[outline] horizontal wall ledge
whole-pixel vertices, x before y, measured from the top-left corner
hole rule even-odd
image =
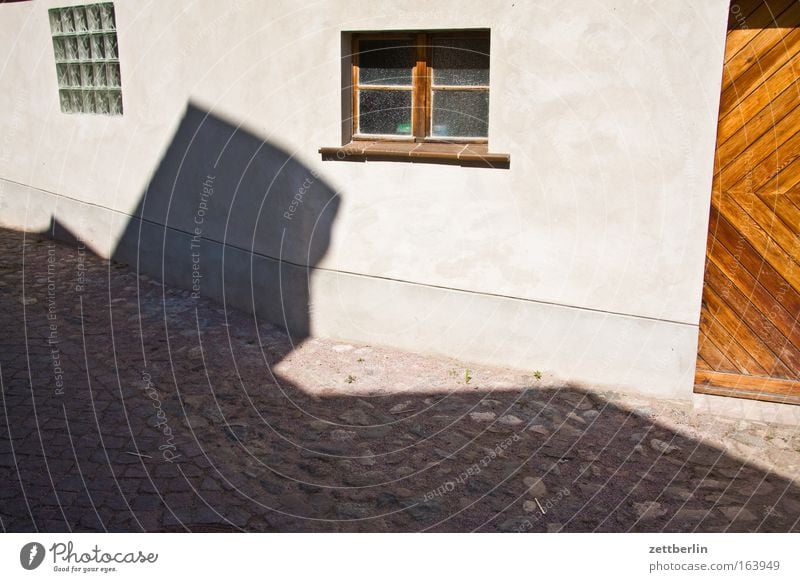
[[[324,161],[364,161],[368,160],[418,162],[507,169],[510,165],[510,154],[490,153],[486,144],[471,144],[387,141],[363,141],[359,140],[340,146],[322,147],[318,150]]]

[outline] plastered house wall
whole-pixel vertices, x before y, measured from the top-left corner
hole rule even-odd
[[[190,110],[206,112],[284,152],[331,192],[338,207],[324,246],[311,265],[298,248],[282,257],[278,240],[254,246],[252,228],[233,223],[203,232],[208,267],[227,251],[227,260],[272,265],[282,258],[309,274],[307,333],[452,356],[471,361],[547,371],[563,381],[677,397],[690,396],[694,370],[721,74],[728,5],[724,0],[687,1],[576,0],[572,2],[452,1],[370,2],[335,0],[307,4],[287,1],[115,2],[125,115],[113,117],[61,113],[47,9],[74,4],[47,0],[0,5],[0,222],[2,226],[41,232],[55,219],[103,256],[137,242],[122,235],[144,215],[137,210]],[[322,161],[317,149],[342,143],[342,38],[349,31],[488,27],[491,32],[489,149],[512,156],[508,170],[419,163]],[[176,245],[190,245],[196,206],[171,214],[170,234]],[[252,281],[223,298],[236,306],[258,310]],[[174,270],[166,253],[141,269],[165,275]],[[271,185],[275,200],[293,198],[298,184]],[[204,171],[196,167],[198,201]],[[276,203],[266,211],[282,214],[286,205]],[[204,292],[219,299],[220,291],[208,286]],[[236,181],[222,175],[216,188]],[[191,289],[190,278],[171,281]]]

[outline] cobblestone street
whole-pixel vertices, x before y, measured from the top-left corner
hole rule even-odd
[[[534,531],[800,531],[800,438],[796,427],[727,419],[694,412],[688,404],[606,393],[591,393],[561,385],[536,370],[512,371],[332,340],[310,339],[297,346],[280,329],[181,290],[167,288],[127,266],[100,259],[74,245],[53,242],[36,235],[4,230],[0,231],[0,295],[2,299],[0,453],[0,517],[3,531]]]

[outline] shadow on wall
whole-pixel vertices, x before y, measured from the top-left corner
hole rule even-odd
[[[750,30],[757,31],[769,28],[784,28],[788,29],[797,27],[796,3],[779,0],[732,0],[730,7],[728,25],[728,30]]]
[[[233,124],[190,103],[170,144],[116,248],[112,258],[131,264],[140,272],[150,274],[171,285],[190,290],[194,298],[205,296],[244,310],[290,331],[293,339],[299,341],[310,335],[309,304],[310,268],[316,265],[326,253],[339,203],[336,192],[292,154]]]

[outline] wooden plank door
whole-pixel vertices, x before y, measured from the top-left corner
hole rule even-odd
[[[800,404],[800,194],[800,3],[796,0],[735,0],[730,9],[722,86],[697,361],[695,391],[700,392]]]

